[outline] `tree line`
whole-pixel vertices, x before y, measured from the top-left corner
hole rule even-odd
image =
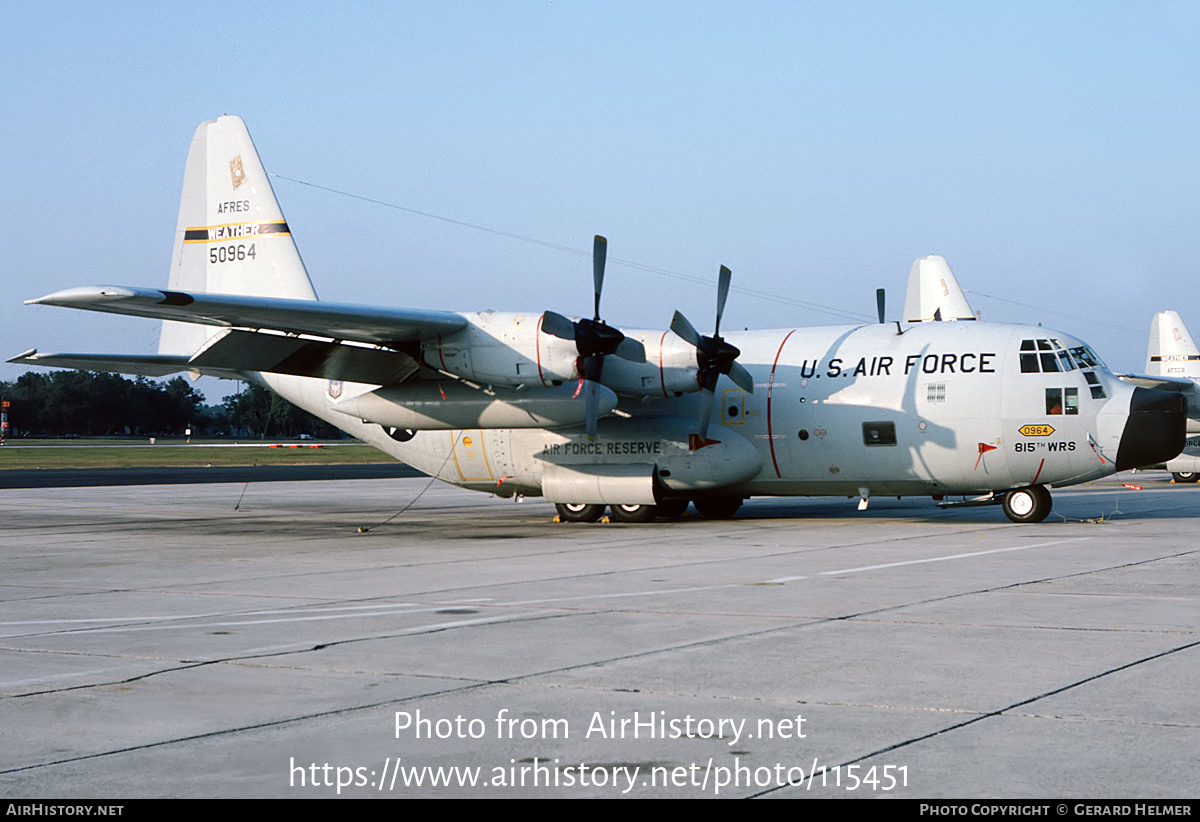
[[[220,404],[206,405],[204,395],[181,376],[162,382],[140,377],[129,379],[115,374],[72,371],[55,371],[46,373],[27,372],[11,382],[0,381],[0,399],[7,401],[8,435],[38,437],[126,435],[135,436],[183,436],[189,428],[194,436],[271,437],[294,437],[304,433],[323,438],[339,438],[340,431],[256,384],[246,383],[240,392],[224,397]]]

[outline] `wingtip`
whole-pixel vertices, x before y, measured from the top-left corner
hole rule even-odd
[[[60,290],[40,297],[25,301],[25,305],[53,305],[63,307],[73,307],[152,294],[160,294],[160,292],[123,286],[100,285],[76,287]]]

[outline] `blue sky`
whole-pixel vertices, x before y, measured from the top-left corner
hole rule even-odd
[[[228,112],[247,120],[318,292],[324,299],[430,308],[591,311],[591,235],[608,235],[610,260],[603,314],[618,325],[666,328],[675,309],[710,327],[718,265],[734,269],[734,286],[723,327],[788,327],[872,319],[875,287],[886,287],[897,317],[911,261],[930,252],[945,255],[983,319],[1042,323],[1081,336],[1117,369],[1142,370],[1150,316],[1172,307],[1200,334],[1194,271],[1200,250],[1200,4],[1188,2],[1089,3],[726,3],[531,2],[241,3],[6,4],[0,47],[3,76],[0,344],[6,359],[24,350],[152,352],[158,337],[154,322],[21,305],[22,300],[70,286],[92,284],[165,285],[186,150],[198,122]],[[539,241],[531,242],[414,214],[408,208]],[[294,182],[300,180],[400,206],[392,209]],[[204,381],[210,402],[233,387]],[[4,364],[0,379],[13,379],[26,369]]]

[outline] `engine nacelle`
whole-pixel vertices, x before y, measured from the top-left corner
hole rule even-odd
[[[642,343],[646,352],[646,363],[633,363],[615,356],[606,358],[603,373],[603,383],[620,394],[643,397],[668,398],[699,390],[696,349],[671,331],[632,331],[627,334]]]
[[[579,379],[575,363],[578,355],[573,341],[563,340],[540,332],[541,315],[531,315],[487,311],[476,314],[465,315],[470,324],[464,329],[452,335],[423,343],[422,351],[425,362],[436,368],[478,382],[491,385],[548,387]]]
[[[465,316],[470,323],[463,331],[422,343],[422,355],[425,362],[438,369],[480,383],[493,386],[537,386],[548,388],[580,379],[579,356],[574,341],[562,339],[540,331],[542,316],[487,311]],[[670,331],[630,331],[626,335],[642,342],[646,351],[645,363],[633,363],[614,355],[605,358],[602,383],[619,394],[642,397],[671,397],[698,390],[696,350]]]

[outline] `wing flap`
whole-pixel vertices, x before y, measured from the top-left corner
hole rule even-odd
[[[118,286],[91,286],[62,290],[27,302],[27,304],[50,305],[206,325],[272,330],[294,334],[307,334],[365,343],[385,345],[419,341],[453,333],[465,327],[468,322],[459,314],[443,311],[393,308],[293,299],[185,292]]]
[[[419,369],[418,363],[411,357],[400,352],[324,341],[230,329],[188,360],[189,366],[206,373],[215,369],[245,372],[266,372],[378,385],[390,385],[404,381]]]

